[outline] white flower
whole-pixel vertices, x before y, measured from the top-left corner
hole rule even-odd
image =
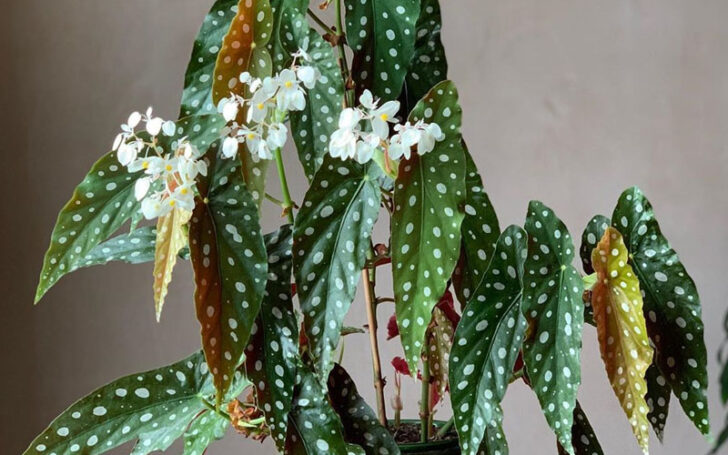
[[[238,149],[238,143],[239,145],[238,139],[233,137],[226,137],[223,142],[222,147],[222,155],[226,158],[230,158],[234,157],[237,153]]]
[[[141,114],[140,113],[135,111],[131,113],[127,121],[127,125],[122,125],[122,129],[125,129],[124,126],[132,130],[139,124],[142,118]]]
[[[420,156],[433,150],[436,142],[444,140],[445,136],[442,132],[438,124],[434,123],[420,125],[421,134],[417,143],[418,145],[417,151]]]
[[[397,101],[389,101],[378,107],[379,100],[374,100],[372,93],[368,90],[364,90],[359,100],[362,106],[369,111],[368,114],[371,123],[372,131],[383,140],[389,138],[389,128],[388,123],[397,123],[396,114],[399,110],[401,104]]]
[[[356,127],[358,130],[359,123],[363,117],[361,113],[358,109],[348,108],[344,108],[340,114],[338,124],[339,129],[353,131]]]
[[[193,182],[198,174],[207,175],[207,163],[203,160],[188,159],[181,156],[178,162],[178,172],[183,182]]]
[[[247,118],[248,123],[252,122],[256,123],[260,123],[264,122],[268,114],[269,109],[272,105],[271,98],[275,92],[271,93],[269,89],[263,88],[263,89],[256,91],[250,101]]]
[[[263,138],[260,132],[256,130],[244,129],[239,130],[239,134],[246,144],[250,152],[262,159],[272,159],[273,157],[267,143]]]
[[[282,148],[285,144],[287,140],[288,131],[286,127],[283,123],[274,123],[269,126],[268,130],[267,141],[269,148],[273,149]]]
[[[280,87],[276,96],[277,108],[282,111],[299,111],[304,109],[305,105],[305,98],[303,90],[300,87],[294,71],[290,69],[284,69],[278,75],[277,80]]]
[[[303,84],[307,89],[313,89],[318,79],[322,76],[317,68],[310,66],[300,66],[296,71],[297,77]]]
[[[380,139],[377,135],[373,134],[366,134],[361,140],[357,142],[356,159],[359,163],[364,164],[371,160],[372,157],[376,148],[380,143]]]
[[[225,98],[220,102],[219,109],[222,115],[226,122],[230,122],[236,119],[238,114],[239,106],[237,102],[234,97],[229,98]]]
[[[312,60],[310,55],[308,52],[309,38],[305,37],[302,42],[298,50],[291,55],[295,59],[300,58],[307,62]]]
[[[170,212],[172,208],[172,206],[162,201],[162,193],[157,193],[142,200],[141,207],[142,213],[146,219],[150,220],[166,214]]]
[[[135,161],[139,153],[142,149],[144,145],[142,141],[137,140],[130,142],[124,142],[118,147],[117,154],[117,158],[120,164],[125,167]]]
[[[329,154],[333,157],[338,157],[343,160],[352,158],[356,155],[357,149],[357,142],[358,136],[352,130],[346,129],[337,129],[331,136],[329,146]]]
[[[176,126],[175,122],[171,121],[165,121],[162,126],[162,133],[166,136],[172,136],[175,134],[176,130]]]
[[[138,179],[135,183],[134,190],[135,197],[137,201],[142,200],[147,194],[151,184],[151,177],[143,177]]]
[[[168,205],[172,207],[178,207],[187,210],[194,210],[194,192],[191,187],[192,183],[188,183],[176,187],[171,193],[169,197]]]
[[[420,141],[421,134],[420,130],[415,126],[407,122],[403,125],[396,125],[394,130],[398,132],[390,140],[390,144],[388,150],[389,157],[394,160],[398,160],[402,157],[409,160],[411,156],[411,148]]]

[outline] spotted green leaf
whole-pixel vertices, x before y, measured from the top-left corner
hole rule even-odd
[[[483,181],[471,156],[466,147],[466,189],[465,216],[462,223],[462,245],[461,258],[458,264],[453,280],[455,289],[459,300],[464,303],[469,301],[473,291],[478,285],[485,273],[491,260],[495,246],[500,234],[500,227],[497,215],[484,188]]]
[[[611,222],[609,218],[602,215],[595,215],[588,223],[582,235],[580,251],[580,256],[584,272],[588,275],[593,274],[594,270],[592,266],[592,251],[596,248],[598,243],[603,236],[606,229],[610,226]]]
[[[650,423],[658,439],[662,442],[664,437],[664,430],[668,414],[671,394],[671,389],[665,378],[659,370],[654,358],[653,362],[647,370],[645,377],[647,385],[647,393],[645,397],[649,412],[647,416]]]
[[[277,71],[290,65],[292,53],[305,46],[311,57],[311,61],[305,63],[318,69],[322,76],[313,88],[308,90],[305,110],[290,112],[292,135],[306,176],[310,182],[328,153],[329,137],[337,128],[339,115],[342,109],[344,89],[343,80],[334,50],[309,24],[306,18],[307,3],[300,0],[278,0],[273,2],[276,21],[273,38],[269,44],[270,51],[273,56],[274,66]]]
[[[336,365],[330,373],[328,384],[329,398],[332,406],[339,416],[344,430],[344,435],[347,442],[356,444],[362,447],[367,455],[379,455],[383,454],[398,455],[400,451],[390,432],[380,424],[375,413],[359,394],[353,381],[346,371],[340,365]]]
[[[216,0],[204,20],[195,40],[192,52],[185,76],[184,89],[182,97],[180,117],[196,114],[217,112],[215,104],[212,100],[212,91],[213,73],[218,54],[223,40],[237,11],[238,0]]]
[[[415,48],[416,32],[415,26],[420,14],[420,0],[346,0],[346,39],[354,53],[352,68],[352,74],[359,94],[364,89],[369,89],[377,97],[387,100],[395,99],[399,96]]]
[[[486,435],[488,426],[500,426],[502,414],[500,405],[512,375],[513,368],[520,351],[527,323],[521,312],[523,268],[527,245],[527,235],[519,226],[509,226],[498,239],[491,264],[464,310],[462,318],[456,330],[451,356],[451,399],[462,448],[463,454],[476,454]]]
[[[630,263],[639,280],[643,294],[648,333],[655,348],[656,363],[685,412],[701,433],[708,435],[710,431],[706,392],[708,382],[706,365],[707,361],[700,301],[695,284],[662,232],[650,204],[639,188],[633,187],[622,193],[612,217],[612,225],[621,232],[628,250]]]
[[[628,262],[628,254],[621,234],[614,228],[608,227],[599,243],[592,253],[592,266],[597,273],[598,279],[592,291],[592,303],[601,353],[610,383],[626,414],[639,444],[645,454],[649,452],[648,408],[645,398],[647,387],[644,376],[653,359],[653,350],[650,346],[643,311],[643,303],[639,282]]]
[[[124,377],[98,389],[75,403],[54,420],[30,445],[23,455],[55,453],[59,454],[82,453],[88,455],[101,454],[128,441],[139,440],[131,453],[138,455],[143,455],[156,450],[163,450],[184,433],[188,425],[196,415],[206,408],[205,401],[216,393],[202,353],[196,353],[188,358],[161,368]],[[237,383],[244,383],[238,372]]]
[[[292,403],[298,355],[298,325],[294,311],[291,292],[292,233],[290,226],[286,225],[274,233],[266,235],[265,239],[268,256],[268,280],[262,306],[249,344],[246,350],[246,373],[255,386],[258,404],[263,410],[273,439],[281,452],[284,448],[287,429],[288,416]]]
[[[197,316],[201,326],[203,349],[214,378],[219,398],[228,390],[235,370],[240,365],[245,347],[263,298],[267,274],[267,256],[259,222],[257,206],[245,186],[237,161],[216,156],[217,147],[212,147],[206,156],[210,163],[209,178],[197,183],[202,198],[198,199],[190,224],[189,241],[196,285],[195,298]]]
[[[137,264],[154,261],[155,246],[157,231],[155,226],[145,226],[135,229],[128,233],[116,236],[98,245],[85,256],[85,260],[79,267],[87,267],[95,265],[102,265],[112,261],[120,261],[132,264]],[[185,247],[179,252],[179,256],[183,259],[189,259],[189,249]]]
[[[437,143],[432,151],[422,156],[414,154],[410,160],[403,160],[400,164],[394,192],[394,209],[391,228],[391,242],[396,315],[406,359],[411,371],[416,371],[424,341],[425,332],[431,318],[432,309],[444,292],[459,256],[465,196],[465,157],[460,130],[461,114],[456,88],[451,81],[445,81],[434,87],[417,105],[410,114],[409,121],[414,122],[421,120],[439,123],[446,139]]]
[[[444,395],[447,389],[449,382],[449,364],[451,351],[455,329],[454,322],[448,318],[443,310],[437,306],[433,309],[432,316],[432,320],[426,333],[428,360],[428,364],[430,371],[430,380],[432,385],[440,396]]]
[[[297,215],[294,230],[294,251],[293,266],[306,334],[320,379],[324,384],[333,365],[332,355],[338,344],[344,318],[354,298],[367,252],[371,247],[371,233],[379,213],[381,197],[377,179],[381,172],[375,162],[362,165],[350,160],[344,161],[328,157],[318,172],[305,196],[301,209]]]
[[[184,434],[184,447],[183,455],[203,455],[208,446],[214,441],[222,439],[225,435],[225,433],[230,424],[229,420],[213,411],[208,410],[201,413],[191,422]]]
[[[532,201],[529,205],[525,226],[529,237],[527,258],[524,265],[524,291],[522,309],[529,325],[528,334],[523,346],[523,356],[531,386],[538,398],[547,421],[556,434],[559,442],[569,453],[573,454],[571,434],[577,391],[580,384],[580,355],[582,343],[583,311],[582,295],[583,287],[581,278],[572,264],[575,253],[572,239],[566,227],[550,208],[538,201]]]
[[[509,455],[509,450],[507,440],[502,425],[502,415],[494,421],[495,423],[491,425],[487,425],[484,438],[477,453],[479,455]]]
[[[590,423],[579,402],[578,401],[574,410],[573,425],[571,430],[574,453],[577,455],[603,455],[603,451],[601,447]],[[559,455],[565,455],[567,453],[561,445],[558,445]]]

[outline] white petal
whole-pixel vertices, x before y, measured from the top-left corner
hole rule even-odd
[[[387,139],[389,136],[389,128],[387,122],[383,120],[379,117],[373,117],[371,121],[372,129],[373,133],[383,140]]]
[[[397,101],[389,101],[376,110],[377,115],[382,116],[380,115],[385,114],[388,118],[387,120],[391,122],[397,122],[395,116],[399,110],[401,104]]]
[[[367,89],[363,91],[363,92],[360,96],[359,100],[361,105],[368,109],[375,109],[376,107],[376,103],[374,102],[372,93]]]
[[[351,108],[346,108],[341,112],[338,125],[340,129],[348,129],[350,130],[357,126],[361,119],[361,114],[358,110]]]
[[[238,140],[232,137],[226,137],[223,142],[222,151],[222,155],[227,158],[231,158],[235,156],[237,152],[238,148]]]
[[[162,128],[163,119],[157,117],[151,119],[147,121],[146,126],[146,131],[152,136],[157,136]]]
[[[162,126],[162,131],[165,136],[172,136],[175,134],[176,128],[175,122],[171,121],[166,121]]]
[[[133,129],[138,125],[141,120],[142,117],[140,113],[135,111],[131,113],[127,121],[127,124],[129,128]]]
[[[145,177],[137,180],[135,183],[134,191],[135,197],[138,201],[142,200],[148,192],[151,183],[149,177]]]
[[[227,121],[225,122],[230,122],[236,119],[239,107],[237,103],[233,100],[229,100],[222,106],[222,112],[223,118]]]

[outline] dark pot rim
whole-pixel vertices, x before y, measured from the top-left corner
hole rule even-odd
[[[416,453],[424,449],[447,449],[459,447],[459,437],[454,437],[452,438],[426,442],[424,443],[420,442],[412,443],[397,443],[397,445],[403,453],[409,453],[411,452]],[[410,424],[418,424],[421,422],[417,419],[403,419],[399,422]],[[445,421],[436,420],[433,423],[437,429],[446,423]],[[393,424],[392,420],[389,424]]]

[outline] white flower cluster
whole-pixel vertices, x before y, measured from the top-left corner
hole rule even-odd
[[[149,108],[144,115],[133,111],[126,124],[121,125],[122,132],[115,139],[113,148],[121,165],[126,167],[130,173],[143,171],[143,175],[135,182],[134,193],[137,200],[141,202],[141,209],[145,219],[152,219],[166,214],[176,207],[191,211],[194,207],[195,179],[198,174],[207,175],[207,164],[202,158],[202,154],[185,138],[178,139],[175,151],[166,151],[159,143],[157,138],[160,133],[166,136],[174,136],[176,128],[175,123],[152,116],[152,108]],[[135,130],[142,121],[149,136],[147,140],[138,136]]]
[[[248,72],[241,73],[239,80],[248,87],[249,98],[234,94],[220,101],[218,108],[227,122],[231,124],[230,133],[223,142],[222,151],[223,156],[230,158],[236,155],[239,144],[245,143],[253,156],[259,159],[272,159],[274,150],[282,148],[287,140],[288,130],[284,123],[287,111],[302,111],[306,107],[305,90],[313,88],[321,75],[315,67],[296,64],[297,60],[312,61],[306,50],[307,42],[303,47],[293,54],[293,65],[272,77],[261,79],[252,77]],[[238,113],[247,106],[245,126],[237,123]]]
[[[359,98],[360,106],[355,108],[346,108],[341,112],[337,129],[331,136],[329,146],[329,153],[334,157],[338,157],[343,160],[353,158],[360,163],[365,163],[369,161],[378,147],[382,147],[391,160],[397,160],[403,157],[407,159],[411,157],[412,147],[416,145],[418,154],[422,155],[431,151],[437,141],[442,141],[445,137],[437,123],[426,123],[421,120],[412,125],[409,121],[400,125],[395,116],[401,105],[398,101],[389,101],[379,106],[379,100],[375,100],[370,90],[365,90]],[[394,124],[395,134],[390,137],[389,123]]]

